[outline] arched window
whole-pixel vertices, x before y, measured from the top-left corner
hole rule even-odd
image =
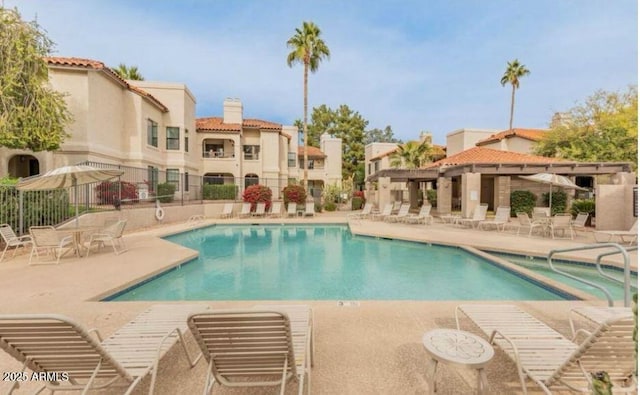
[[[249,187],[249,186],[258,184],[259,182],[259,177],[255,174],[248,174],[246,175],[245,176],[245,188]]]

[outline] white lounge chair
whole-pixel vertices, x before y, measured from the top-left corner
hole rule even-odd
[[[433,218],[430,214],[432,207],[430,204],[424,204],[417,215],[408,215],[405,219],[405,223],[416,224],[422,223],[427,224],[433,222]]]
[[[531,236],[535,229],[539,229],[541,233],[544,233],[545,224],[538,222],[532,222],[527,213],[523,212],[516,213],[518,221],[515,225],[518,229],[517,230],[517,234],[519,235],[522,228],[528,229],[528,236]]]
[[[610,242],[616,240],[618,237],[621,243],[627,243],[630,245],[637,241],[638,233],[638,225],[637,220],[628,231],[620,230],[598,231],[594,232],[594,238],[596,242]],[[599,235],[603,236],[607,236],[606,240],[604,239],[599,239]]]
[[[1,263],[9,247],[14,247],[13,256],[14,258],[19,247],[25,248],[32,243],[32,237],[29,235],[17,236],[12,228],[9,224],[0,224],[0,236],[2,239],[4,244],[4,248],[0,257],[0,261]]]
[[[127,220],[119,220],[114,223],[108,225],[90,236],[87,251],[87,258],[90,254],[91,246],[95,243],[98,249],[105,246],[106,243],[110,243],[116,256],[128,250],[127,249],[123,237],[123,232],[127,224]]]
[[[67,373],[68,380],[53,379],[44,383],[41,389],[48,388],[51,392],[60,391],[81,390],[85,392],[90,390],[123,385],[127,388],[125,394],[130,394],[145,376],[152,374],[149,393],[153,394],[158,368],[158,363],[174,344],[179,340],[192,368],[202,356],[193,359],[185,346],[183,335],[187,330],[187,317],[194,312],[206,310],[207,305],[176,305],[155,305],[139,315],[103,342],[97,330],[87,330],[81,325],[62,315],[29,314],[11,315],[0,315],[0,348],[23,364],[23,369],[27,368],[37,373]],[[9,389],[10,394],[17,386],[17,381]]]
[[[373,207],[373,203],[369,202],[368,201],[360,212],[352,213],[351,213],[347,215],[347,219],[364,219],[370,216],[372,212]]]
[[[533,207],[532,217],[534,220],[540,218],[540,217],[545,218],[551,217],[551,209],[548,207]]]
[[[233,208],[234,204],[232,203],[225,203],[223,207],[222,213],[220,214],[220,218],[231,218],[233,215]]]
[[[281,212],[281,207],[282,203],[278,201],[274,202],[273,202],[271,207],[270,210],[267,215],[270,217],[281,217],[282,213]]]
[[[516,364],[523,393],[527,393],[525,380],[528,375],[546,394],[552,394],[551,389],[560,389],[592,393],[592,378],[590,374],[600,371],[607,371],[611,381],[621,386],[626,393],[636,393],[636,384],[633,376],[636,364],[635,353],[636,345],[633,339],[634,319],[632,315],[618,317],[605,321],[592,334],[583,330],[578,332],[588,335],[582,343],[576,344],[537,319],[513,305],[461,305],[456,308],[456,325],[460,329],[458,312],[464,313],[488,336],[489,342],[501,348]]]
[[[73,236],[57,231],[53,226],[33,226],[29,228],[32,239],[32,247],[29,259],[29,265],[34,264],[33,259],[34,253],[38,259],[38,264],[45,264],[52,263],[59,264],[60,258],[65,254],[74,250],[75,246]],[[45,260],[41,260],[41,253],[53,259]]]
[[[204,393],[209,394],[215,384],[232,387],[278,386],[283,395],[286,383],[292,379],[298,381],[299,395],[303,393],[305,376],[308,378],[307,393],[311,393],[310,377],[312,362],[313,345],[312,341],[313,325],[311,310],[308,306],[257,306],[253,309],[237,310],[215,310],[191,315],[188,319],[188,324],[208,364]],[[264,379],[258,380],[261,375]]]
[[[311,202],[307,202],[305,206],[305,209],[304,216],[315,216],[315,203]]]
[[[495,216],[493,220],[488,220],[480,221],[478,227],[483,230],[485,226],[495,226],[497,231],[504,231],[506,224],[509,222],[511,209],[509,206],[499,206],[496,210]]]
[[[579,212],[576,216],[576,217],[571,223],[571,225],[575,235],[577,236],[577,231],[579,230],[586,231],[586,224],[589,218],[590,214],[585,212]]]
[[[402,222],[409,215],[410,205],[411,204],[405,203],[407,204],[402,204],[398,212],[394,215],[390,215],[384,218],[382,218],[386,221],[391,222]]]
[[[372,214],[371,218],[374,220],[383,220],[387,217],[391,215],[393,207],[393,204],[389,203],[387,204],[386,204],[382,211],[382,212],[376,214]]]
[[[564,238],[569,238],[573,239],[574,235],[574,231],[572,227],[572,219],[571,215],[567,214],[558,214],[550,218],[549,228],[552,238],[556,238],[557,231],[562,231],[562,235]],[[569,236],[565,237],[565,236],[568,231]]]
[[[240,218],[247,217],[251,216],[251,203],[247,202],[246,202],[244,203],[243,203],[241,211],[238,216]]]
[[[287,208],[287,217],[293,217],[297,216],[297,203],[293,202],[289,202]]]
[[[256,208],[255,212],[251,213],[252,216],[265,216],[266,210],[266,203],[262,202],[258,202],[257,204],[256,202]]]
[[[471,218],[464,218],[458,219],[457,223],[464,226],[469,225],[472,227],[477,227],[480,222],[485,220],[488,207],[487,203],[483,203],[476,206],[474,210]]]

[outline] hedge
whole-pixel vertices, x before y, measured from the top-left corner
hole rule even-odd
[[[235,200],[238,192],[238,186],[234,184],[205,184],[203,187],[203,199],[208,200]]]
[[[172,183],[159,183],[157,186],[157,192],[158,200],[163,203],[171,203],[174,199],[174,194],[176,190],[176,185]]]
[[[516,216],[516,213],[520,212],[524,212],[531,215],[536,204],[536,196],[533,192],[526,190],[517,190],[511,192],[510,198],[511,206],[511,216]]]
[[[566,204],[567,198],[567,194],[563,191],[556,191],[552,193],[552,198],[551,215],[559,214],[563,214],[567,212],[567,208]],[[549,193],[543,193],[543,202],[546,207],[550,206],[549,205]]]

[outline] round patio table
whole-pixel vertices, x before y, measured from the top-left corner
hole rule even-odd
[[[484,367],[491,360],[494,355],[493,347],[486,341],[478,336],[464,331],[452,329],[437,329],[426,332],[423,336],[423,344],[427,353],[431,356],[428,369],[431,383],[428,390],[429,394],[436,393],[436,372],[438,363],[453,364],[477,370],[477,394],[484,394],[488,387],[488,383]]]

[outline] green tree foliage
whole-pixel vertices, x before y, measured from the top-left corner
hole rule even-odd
[[[376,142],[381,142],[394,143],[401,144],[403,140],[395,138],[394,134],[390,125],[387,125],[384,130],[376,128],[369,130],[365,131],[365,139],[364,143],[365,145]]]
[[[638,130],[638,97],[637,86],[630,86],[627,91],[622,93],[614,92],[598,91],[587,99],[584,103],[573,108],[566,114],[567,121],[552,126],[551,131],[545,134],[544,139],[538,142],[535,148],[535,152],[540,155],[561,158],[578,161],[621,161],[630,162],[637,170]]]
[[[137,66],[128,66],[124,63],[120,63],[116,68],[111,69],[122,78],[126,80],[135,80],[144,81],[144,77],[142,75],[139,71]]]
[[[530,74],[530,72],[524,65],[519,63],[520,62],[516,59],[513,61],[507,63],[507,68],[500,81],[501,85],[504,86],[508,83],[512,84],[511,104],[509,130],[513,130],[513,120],[515,100],[515,91],[519,88],[520,84],[520,78]]]
[[[330,57],[330,50],[324,41],[320,38],[321,32],[318,26],[311,22],[303,22],[302,28],[296,28],[296,33],[287,42],[287,46],[292,50],[287,57],[287,63],[290,68],[295,64],[300,62],[303,66],[303,106],[304,110],[303,121],[303,158],[304,162],[303,177],[303,183],[305,187],[307,186],[308,174],[308,147],[307,125],[308,103],[308,73],[317,71],[320,63],[323,59]]]
[[[49,151],[58,149],[66,137],[65,128],[73,119],[65,104],[64,95],[51,89],[48,83],[48,68],[44,58],[50,54],[53,43],[36,22],[24,22],[17,10],[0,8],[0,146],[16,149],[28,149],[34,151]]]
[[[423,142],[410,141],[404,144],[398,145],[398,149],[390,155],[390,163],[392,167],[400,168],[398,167],[409,169],[415,169],[423,167],[423,165],[432,161],[432,155],[434,151],[432,145],[427,140],[421,141]]]
[[[551,195],[551,215],[562,214],[566,213],[567,209],[566,205],[567,201],[567,193],[563,191],[553,191]],[[547,208],[549,205],[549,193],[543,193],[543,203]]]

